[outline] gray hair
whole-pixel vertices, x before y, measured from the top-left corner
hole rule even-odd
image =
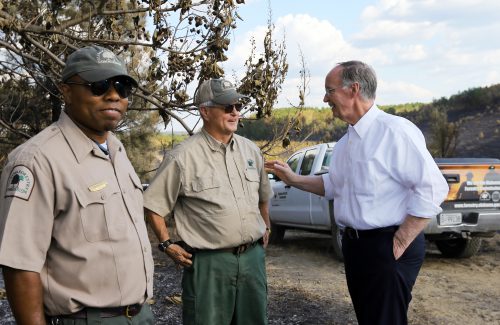
[[[198,108],[201,107],[206,107],[215,106],[215,103],[213,101],[209,100],[210,101],[201,102],[203,103],[198,104]]]
[[[377,79],[376,74],[373,68],[369,65],[360,61],[348,61],[337,64],[343,68],[341,75],[342,79],[343,87],[349,86],[356,82],[360,85],[360,94],[363,99],[368,100],[374,100],[376,96],[377,83]]]

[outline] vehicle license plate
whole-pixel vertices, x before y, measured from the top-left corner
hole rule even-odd
[[[462,223],[462,214],[460,213],[444,213],[439,215],[439,224],[443,226],[444,225],[454,225]]]

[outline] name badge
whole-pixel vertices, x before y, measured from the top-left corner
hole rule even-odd
[[[103,181],[92,185],[88,187],[89,191],[94,192],[99,191],[105,188],[106,187],[108,183],[105,181]]]

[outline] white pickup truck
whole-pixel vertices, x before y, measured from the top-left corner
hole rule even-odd
[[[478,158],[447,158],[445,159],[435,159],[450,187],[450,191],[446,200],[442,203],[443,212],[434,217],[424,231],[426,239],[435,242],[437,247],[445,257],[469,257],[473,255],[480,249],[481,237],[492,237],[500,227],[500,159]],[[283,240],[286,229],[301,229],[332,234],[333,249],[337,258],[342,259],[341,240],[342,229],[337,228],[333,211],[333,202],[315,194],[309,193],[287,185],[274,175],[270,174],[274,195],[270,203],[271,234],[270,243],[276,243]],[[298,150],[286,161],[294,172],[303,175],[319,175],[328,172],[332,151],[335,143],[325,143]]]

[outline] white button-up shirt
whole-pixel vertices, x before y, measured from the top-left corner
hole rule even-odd
[[[426,147],[424,136],[414,124],[404,118],[384,113],[374,104],[365,115],[353,126],[349,125],[347,133],[334,147],[329,172],[323,175],[326,198],[334,200],[334,214],[338,225],[361,229],[370,229],[402,224],[407,215],[426,218],[434,217],[443,210],[439,206],[444,200],[449,190],[448,185]]]

